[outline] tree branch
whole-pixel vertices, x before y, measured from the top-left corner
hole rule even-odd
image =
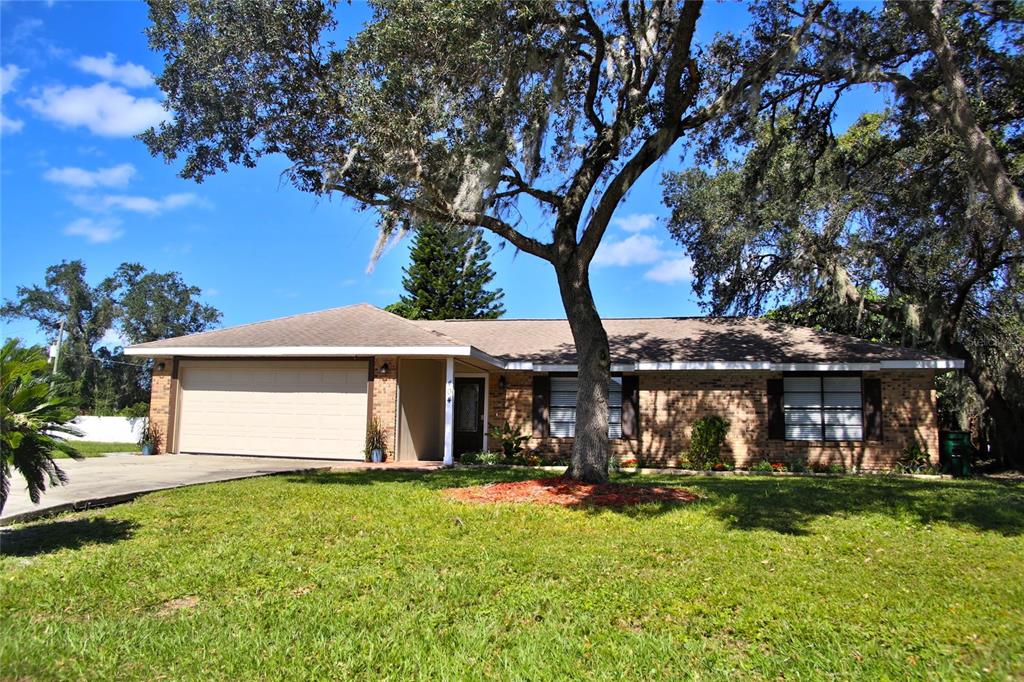
[[[411,215],[424,217],[443,222],[450,222],[473,227],[482,227],[496,234],[511,243],[517,248],[550,262],[553,258],[551,245],[540,242],[519,232],[510,224],[495,216],[480,212],[457,210],[451,205],[445,207],[429,206],[398,197],[379,198],[359,192],[351,187],[335,184],[327,184],[324,189],[340,192],[366,205],[381,208],[396,208]]]
[[[947,97],[941,110],[973,159],[981,180],[985,184],[1001,214],[1013,225],[1020,235],[1024,238],[1024,194],[1011,178],[997,150],[983,130],[979,126],[970,103],[966,82],[956,62],[955,51],[942,29],[941,20],[942,0],[935,0],[928,6],[912,1],[903,0],[899,4],[915,26],[924,33],[929,47],[937,62]]]

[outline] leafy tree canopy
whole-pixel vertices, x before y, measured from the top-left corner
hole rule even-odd
[[[288,176],[297,187],[316,194],[339,192],[380,215],[381,241],[427,221],[488,229],[517,248],[552,263],[578,355],[580,397],[569,476],[595,481],[607,479],[607,430],[608,340],[589,285],[589,265],[618,204],[640,176],[676,144],[706,127],[734,128],[760,107],[766,91],[786,100],[793,88],[774,79],[794,58],[824,3],[768,0],[751,4],[753,19],[746,33],[696,40],[703,3],[666,0],[516,2],[512,0],[374,0],[372,20],[343,47],[331,40],[337,24],[332,2],[228,3],[211,0],[150,0],[150,44],[164,55],[164,71],[157,79],[175,119],[142,135],[152,152],[171,160],[183,155],[182,176],[200,180],[233,164],[253,165],[264,154],[281,153],[291,161]],[[540,229],[528,230],[518,218],[531,208],[547,218]]]

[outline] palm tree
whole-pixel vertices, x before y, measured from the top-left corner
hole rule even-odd
[[[77,430],[67,424],[76,414],[74,399],[47,371],[48,363],[45,353],[38,347],[22,347],[19,339],[12,339],[5,342],[0,352],[0,416],[2,420],[0,431],[0,512],[6,503],[10,487],[11,468],[18,470],[27,481],[30,499],[37,505],[48,481],[51,486],[61,485],[67,482],[67,476],[54,461],[54,454],[63,453],[78,460],[81,456],[60,434],[77,435]]]

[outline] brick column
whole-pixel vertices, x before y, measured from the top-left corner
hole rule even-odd
[[[151,381],[151,392],[149,418],[150,427],[160,436],[160,446],[156,452],[174,452],[173,433],[176,405],[178,378],[175,370],[176,361],[172,359],[155,359],[153,367]]]
[[[387,435],[388,451],[388,460],[393,461],[397,456],[397,435],[396,431],[397,411],[397,393],[399,365],[397,356],[376,356],[373,365],[374,370],[372,394],[371,418],[376,418]],[[384,375],[381,371],[386,363],[388,369]]]

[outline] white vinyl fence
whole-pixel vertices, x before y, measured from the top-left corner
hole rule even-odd
[[[83,434],[77,437],[66,435],[67,440],[79,441],[116,442],[125,443],[138,441],[147,421],[144,417],[134,418],[111,416],[77,416],[70,424]]]

